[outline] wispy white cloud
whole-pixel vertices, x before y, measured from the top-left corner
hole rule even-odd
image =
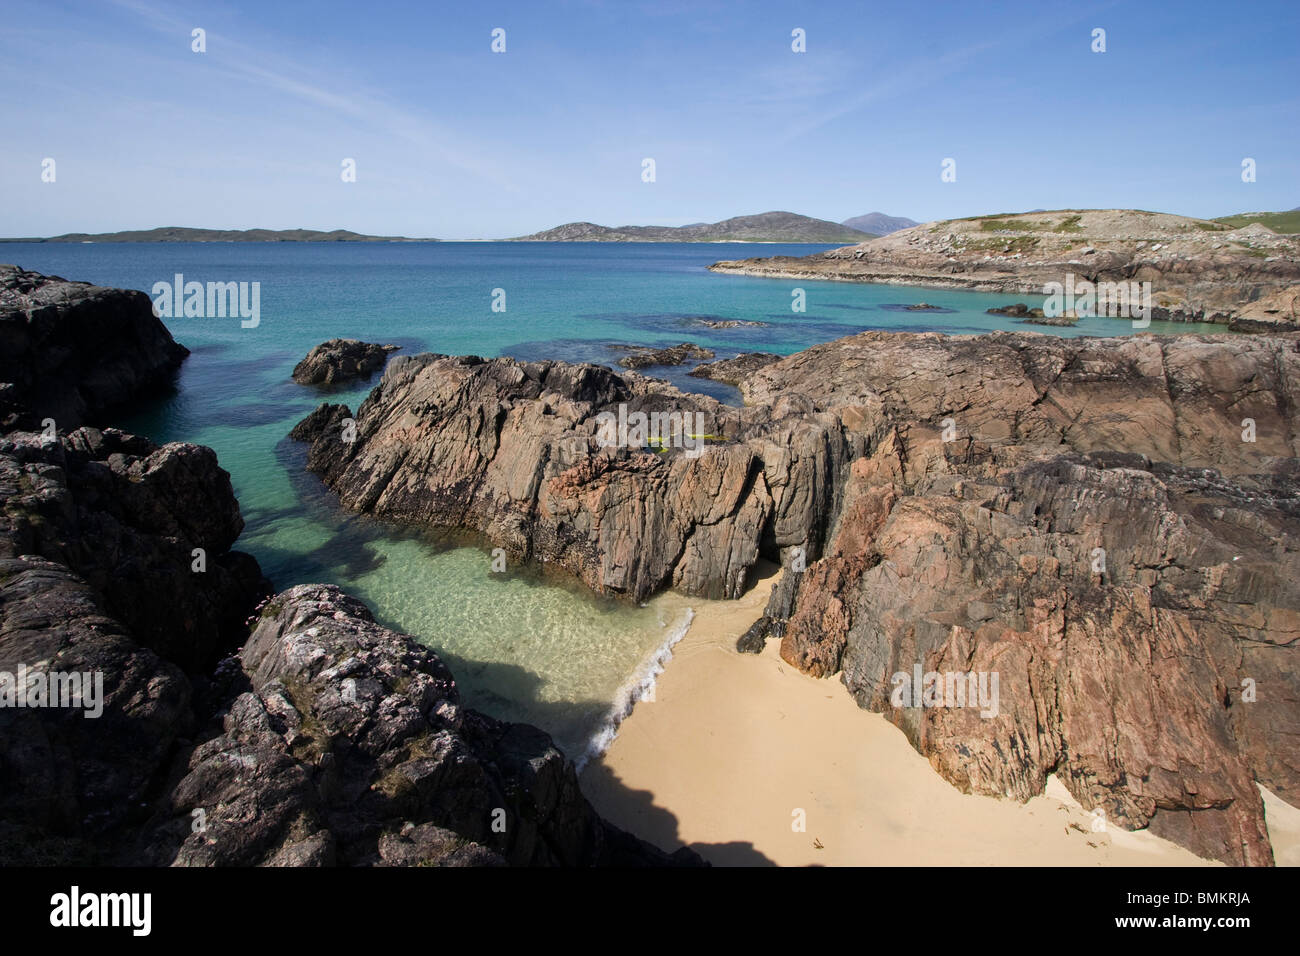
[[[422,155],[477,177],[508,193],[520,191],[513,177],[503,168],[492,150],[477,146],[444,124],[394,104],[382,95],[359,88],[342,90],[320,78],[317,72],[291,60],[278,47],[274,55],[229,36],[208,31],[207,48],[222,51],[219,60],[214,54],[209,64],[228,77],[311,104],[375,131],[378,135],[390,134],[418,148]],[[188,36],[195,24],[168,9],[138,0],[111,0],[114,4],[140,17],[152,30],[174,36]],[[273,70],[262,64],[274,61],[280,68]]]

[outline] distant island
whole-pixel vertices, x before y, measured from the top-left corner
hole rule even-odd
[[[326,232],[308,229],[275,230],[258,228],[243,230],[224,230],[182,227],[160,227],[146,230],[132,230],[97,234],[71,233],[45,238],[3,238],[0,242],[101,243],[198,242],[418,242],[439,241],[435,239],[414,239],[397,236],[373,236],[340,229]]]
[[[877,235],[837,223],[783,211],[773,211],[760,214],[736,217],[714,223],[696,223],[678,227],[658,226],[630,226],[608,227],[586,222],[574,222],[512,240],[547,242],[759,242],[816,243],[855,243],[878,237]]]

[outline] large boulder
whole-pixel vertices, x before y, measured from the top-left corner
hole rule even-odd
[[[194,748],[183,776],[146,832],[143,851],[150,862],[180,865],[604,865],[700,863],[688,849],[670,857],[603,821],[580,793],[574,769],[543,732],[531,726],[503,723],[461,706],[453,675],[433,652],[375,622],[365,606],[332,586],[304,585],[279,594],[268,603],[238,660],[250,686],[228,704],[221,732]]]
[[[169,382],[189,351],[175,342],[165,325],[154,314],[151,300],[142,292],[100,287],[27,271],[11,265],[0,265],[0,428],[41,428],[45,419],[52,419],[58,431],[69,431],[86,422],[101,424],[112,411]]]
[[[308,385],[341,385],[360,379],[368,378],[383,367],[390,352],[397,350],[399,346],[368,343],[353,339],[335,338],[316,346],[295,366],[291,377],[296,383]]]

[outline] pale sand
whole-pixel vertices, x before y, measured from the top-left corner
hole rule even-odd
[[[778,642],[770,640],[761,655],[739,654],[734,640],[761,615],[775,577],[770,574],[739,601],[689,601],[698,614],[658,681],[653,700],[638,703],[605,756],[590,762],[582,774],[582,788],[599,812],[616,824],[670,851],[686,843],[715,865],[1211,865],[1186,850],[1144,831],[1092,832],[1092,819],[1054,778],[1045,794],[1026,802],[963,794],[942,779],[883,716],[860,709],[837,678],[818,680],[802,675],[779,658]],[[1300,812],[1265,794],[1278,863],[1295,861]],[[806,832],[792,830],[796,808],[806,813]]]

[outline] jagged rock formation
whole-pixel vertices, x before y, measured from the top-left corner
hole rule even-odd
[[[355,441],[342,441],[347,408],[323,405],[294,431],[312,444],[308,463],[349,507],[428,525],[473,528],[523,558],[557,562],[597,589],[639,599],[664,586],[711,596],[735,596],[760,556],[787,567],[759,630],[780,637],[784,658],[813,675],[838,672],[861,705],[886,712],[949,781],[975,792],[1029,797],[1055,772],[1087,808],[1103,808],[1112,824],[1150,828],[1207,856],[1252,865],[1271,861],[1256,781],[1294,801],[1300,784],[1297,635],[1300,630],[1300,443],[1293,422],[1300,377],[1300,336],[1066,339],[1019,333],[975,337],[865,333],[773,362],[742,380],[743,410],[599,367],[425,355],[396,360],[355,416]],[[964,709],[893,706],[892,676],[922,670],[1000,672],[1002,701],[996,717]],[[701,413],[710,443],[702,455],[640,439],[602,448],[600,417],[639,411]]]
[[[399,346],[368,343],[353,339],[335,338],[316,346],[294,367],[292,378],[297,384],[312,385],[334,385],[347,383],[360,378],[367,378],[383,367],[390,352],[398,350]]]
[[[560,865],[699,864],[699,857],[684,848],[671,858],[603,821],[580,794],[574,769],[544,733],[528,725],[502,723],[460,705],[453,676],[435,655],[405,636],[376,625],[365,606],[331,586],[310,585],[292,588],[268,602],[238,660],[250,686],[228,705],[220,733],[193,749],[186,770],[143,837],[146,860],[177,865]],[[195,833],[196,814],[203,817],[204,828]]]
[[[1235,229],[1225,223],[1133,210],[1060,210],[926,223],[869,241],[804,257],[776,257],[716,262],[711,271],[791,279],[824,279],[1043,295],[1046,282],[1065,283],[1067,274],[1092,282],[1152,282],[1152,319],[1232,323],[1249,318],[1242,330],[1294,326],[1288,308],[1252,309],[1253,304],[1290,288],[1289,302],[1300,290],[1300,236],[1278,235],[1258,224]]]
[[[153,312],[151,300],[142,292],[105,288],[25,271],[11,265],[0,265],[0,428],[42,428],[44,419],[53,419],[59,431],[69,431],[86,422],[100,422],[106,412],[168,382],[189,351],[178,344]]]

